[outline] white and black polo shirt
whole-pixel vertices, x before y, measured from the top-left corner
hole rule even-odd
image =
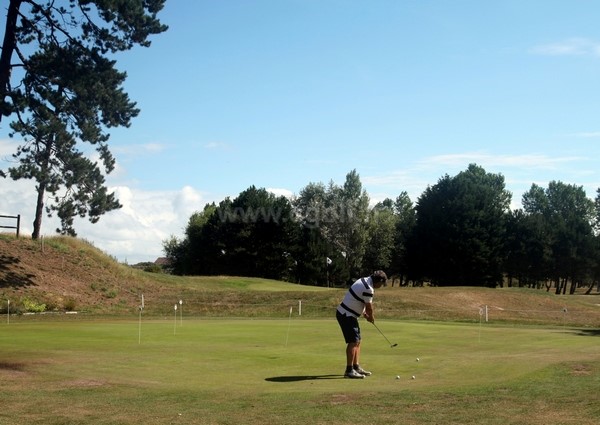
[[[374,290],[371,277],[367,277],[359,279],[351,285],[340,305],[338,306],[337,311],[342,314],[359,318],[364,312],[365,308],[365,304],[369,304],[373,302]]]

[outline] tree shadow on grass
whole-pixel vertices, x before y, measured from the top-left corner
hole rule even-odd
[[[565,329],[561,331],[558,331],[558,333],[568,334],[577,336],[596,337],[600,337],[600,328],[573,328],[569,329]]]
[[[10,362],[0,361],[0,370],[15,371],[20,371],[18,372],[24,371],[25,367],[25,363],[20,363]]]
[[[574,333],[579,336],[593,336],[600,337],[600,329],[576,329],[575,331],[574,329]]]
[[[16,257],[5,255],[0,255],[0,288],[15,288],[35,285],[33,279],[35,275],[23,272],[21,267],[19,266],[20,260]]]
[[[272,377],[264,379],[270,382],[277,382],[281,383],[292,382],[306,381],[313,380],[320,380],[339,379],[343,379],[343,375],[306,375],[304,376],[288,376]]]

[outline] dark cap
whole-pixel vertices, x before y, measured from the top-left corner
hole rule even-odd
[[[371,277],[374,283],[382,283],[383,286],[387,286],[387,276],[385,272],[381,270],[376,270],[371,276]]]

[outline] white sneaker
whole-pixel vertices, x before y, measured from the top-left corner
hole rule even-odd
[[[364,379],[364,375],[361,374],[356,371],[356,370],[353,369],[349,371],[344,373],[344,377],[346,378],[355,379]]]
[[[359,368],[354,369],[357,373],[362,375],[365,376],[370,376],[373,374],[369,371],[367,371],[361,368],[362,367],[357,367]]]

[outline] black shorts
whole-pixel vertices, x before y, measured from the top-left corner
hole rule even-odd
[[[336,317],[341,329],[346,343],[357,343],[361,341],[361,336],[359,324],[358,319],[352,316],[347,316],[336,310]]]

